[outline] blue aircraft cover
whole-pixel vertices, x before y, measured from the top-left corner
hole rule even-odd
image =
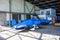
[[[21,23],[16,24],[18,25],[12,26],[15,28],[25,28],[33,25],[33,21],[31,20],[27,20]]]
[[[16,24],[18,25],[12,26],[17,29],[23,28],[23,29],[28,27],[32,27],[34,23],[35,19],[36,20],[33,16],[32,19],[23,21],[23,22]]]
[[[14,18],[11,22],[12,27],[13,26],[17,24],[15,19]]]
[[[34,23],[36,25],[40,25],[41,24],[41,20],[35,20]]]
[[[39,21],[41,21],[41,23],[49,23],[53,21],[44,19]]]
[[[16,29],[23,29],[28,27],[32,27],[35,23],[35,25],[39,25],[43,22],[51,23],[50,22],[52,21],[48,20],[43,19],[45,20],[36,20],[33,16],[32,19],[28,20],[22,22],[17,24],[18,25],[12,26]]]

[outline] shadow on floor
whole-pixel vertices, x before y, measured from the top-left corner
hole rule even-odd
[[[34,31],[32,32],[36,32],[41,34],[38,40],[43,40],[41,39],[43,34],[53,35],[58,36],[60,36],[60,27],[56,27],[52,25],[43,25],[41,26],[42,28],[41,29],[37,29]]]
[[[48,34],[60,36],[60,30],[59,32],[60,28],[60,27],[56,27],[52,25],[41,25],[42,28],[38,29],[37,29],[31,32],[36,32],[41,34],[39,38],[33,37],[26,35],[18,34],[21,32],[26,32],[30,31],[28,30],[21,31],[17,33],[16,34],[11,36],[6,39],[8,39],[16,35],[18,35],[18,38],[19,36],[20,40],[22,40],[22,39],[19,35],[23,36],[32,38],[40,40],[43,40],[41,39],[43,34]],[[1,37],[0,36],[0,40],[7,40],[5,39]],[[33,36],[35,35],[28,33]],[[8,31],[10,32],[9,29]],[[13,33],[13,32],[12,31],[12,33]]]
[[[0,37],[0,40],[7,40],[2,37]]]

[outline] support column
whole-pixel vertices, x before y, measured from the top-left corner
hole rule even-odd
[[[11,0],[9,0],[9,26],[11,26]]]
[[[12,12],[11,14],[11,21],[12,19]]]
[[[22,13],[21,16],[22,18],[20,19],[25,20],[26,19],[26,15],[22,16],[24,15]],[[26,5],[25,0],[24,1],[24,13],[26,13],[25,8]]]

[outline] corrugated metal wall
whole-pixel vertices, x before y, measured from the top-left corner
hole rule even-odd
[[[0,13],[0,25],[5,25],[6,23],[6,14],[4,13]]]

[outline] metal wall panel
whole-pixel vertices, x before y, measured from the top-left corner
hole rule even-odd
[[[6,14],[4,13],[0,13],[0,25],[5,25],[6,23]]]

